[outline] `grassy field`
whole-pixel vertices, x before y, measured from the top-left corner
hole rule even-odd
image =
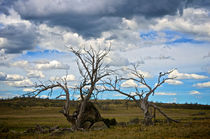
[[[112,127],[108,129],[95,131],[89,131],[69,133],[59,136],[51,136],[48,134],[22,134],[22,132],[29,128],[34,127],[38,125],[56,126],[57,125],[61,127],[70,127],[64,116],[57,111],[62,109],[62,102],[47,102],[50,104],[47,105],[42,103],[46,103],[47,101],[40,102],[38,101],[34,105],[29,107],[24,105],[20,106],[16,106],[16,100],[0,102],[0,130],[7,128],[10,130],[8,133],[0,133],[0,138],[26,138],[24,139],[33,138],[67,138],[65,139],[74,138],[108,138],[106,139],[118,138],[172,138],[170,139],[177,138],[210,138],[210,111],[209,106],[202,106],[194,108],[188,104],[188,110],[183,104],[183,108],[178,107],[169,107],[174,104],[162,104],[163,108],[161,109],[170,116],[170,117],[180,121],[180,123],[167,123],[163,122],[164,118],[157,111],[157,120],[162,121],[155,124],[157,125],[147,127],[141,124],[136,124],[124,126],[117,125]],[[133,102],[129,103],[128,108],[123,101],[102,101],[97,105],[103,117],[108,118],[115,118],[119,122],[127,122],[135,118],[143,119],[142,112],[135,106]],[[72,111],[76,108],[72,106],[71,111]]]

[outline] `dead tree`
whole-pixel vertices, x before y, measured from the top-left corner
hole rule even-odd
[[[103,64],[103,61],[110,51],[110,48],[101,50],[94,50],[91,46],[89,49],[85,49],[85,48],[77,50],[71,47],[70,50],[77,58],[77,63],[78,67],[81,77],[80,85],[76,88],[79,90],[80,94],[80,98],[81,98],[79,111],[77,113],[76,122],[76,126],[77,128],[81,128],[82,127],[82,123],[84,123],[85,115],[85,110],[89,101],[90,101],[91,97],[92,97],[96,96],[98,92],[97,87],[97,86],[103,78],[109,75],[110,75],[111,72],[106,65]]]
[[[80,98],[81,98],[79,107],[77,109],[72,115],[69,111],[70,107],[70,94],[66,78],[68,77],[60,79],[62,81],[58,81],[58,80],[54,82],[50,81],[51,82],[47,85],[46,85],[42,83],[38,85],[35,85],[36,90],[25,95],[33,96],[37,96],[42,92],[49,90],[50,90],[49,96],[51,93],[52,95],[53,89],[58,88],[63,89],[61,90],[65,93],[62,93],[58,96],[55,98],[65,97],[65,104],[63,108],[64,109],[60,111],[72,125],[73,129],[75,130],[79,130],[83,128],[84,128],[85,121],[86,122],[91,122],[90,126],[94,124],[94,122],[101,121],[105,120],[101,117],[101,116],[99,112],[96,108],[90,101],[91,97],[96,96],[99,92],[98,87],[97,89],[97,84],[100,83],[101,79],[111,74],[111,70],[107,70],[107,66],[103,64],[103,60],[108,54],[110,50],[110,48],[101,50],[94,50],[91,46],[90,49],[85,49],[85,48],[77,50],[70,48],[70,51],[78,58],[77,63],[80,75],[81,75],[80,82],[79,86],[75,86],[73,90],[79,90],[80,94]]]
[[[70,93],[67,82],[66,78],[67,76],[65,78],[59,79],[62,81],[57,81],[59,80],[52,82],[54,81],[49,81],[49,83],[47,85],[43,83],[37,84],[33,87],[36,89],[32,92],[30,92],[26,94],[23,95],[26,95],[35,97],[39,95],[41,94],[39,93],[43,93],[42,92],[50,90],[50,93],[49,91],[48,96],[51,96],[53,92],[54,89],[58,89],[59,88],[63,91],[55,98],[57,99],[61,97],[65,97],[65,103],[62,110],[60,111],[73,126],[74,128],[75,126],[75,119],[76,119],[75,115],[70,115]]]
[[[133,76],[132,78],[117,78],[117,76],[114,80],[110,78],[109,81],[104,82],[104,87],[106,87],[106,91],[115,91],[121,94],[126,96],[134,101],[141,110],[143,111],[144,115],[144,124],[147,125],[153,125],[153,121],[151,120],[155,117],[155,113],[153,116],[152,114],[149,110],[149,107],[154,107],[154,109],[156,109],[165,117],[166,117],[169,122],[179,122],[170,118],[163,112],[154,104],[149,102],[148,100],[150,96],[155,94],[155,90],[167,81],[168,80],[173,79],[175,78],[171,78],[167,77],[173,70],[166,72],[160,72],[158,77],[157,82],[154,86],[155,87],[151,87],[146,81],[143,74],[139,73],[136,66],[133,67],[135,68],[129,70]],[[135,93],[129,93],[121,89],[121,83],[127,80],[132,80],[138,84],[145,86],[147,89],[146,91],[142,90],[140,91],[139,87],[135,87]]]

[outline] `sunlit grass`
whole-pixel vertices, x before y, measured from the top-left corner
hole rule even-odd
[[[118,138],[166,138],[210,138],[210,110],[188,109],[174,109],[162,108],[162,110],[172,118],[180,121],[182,123],[171,123],[171,124],[163,122],[158,123],[154,126],[149,126],[147,127],[141,124],[133,125],[129,125],[125,127],[119,126],[112,127],[108,129],[97,131],[91,131],[68,133],[61,136],[51,136],[48,134],[40,134],[28,135],[18,134],[29,128],[34,127],[37,125],[53,126],[57,125],[61,127],[70,127],[70,125],[62,114],[58,112],[63,107],[49,107],[38,106],[34,107],[26,107],[20,108],[0,107],[0,127],[8,127],[12,132],[9,133],[10,138],[18,137],[26,139],[35,138],[67,138],[65,139],[74,138],[91,138],[105,138],[109,139]],[[139,108],[135,106],[129,106],[128,109],[122,104],[109,104],[109,110],[104,110],[100,109],[101,115],[106,118],[115,118],[119,122],[127,122],[135,118],[143,119],[143,115]],[[157,120],[164,121],[164,117],[157,112]],[[6,137],[8,133],[0,133],[0,138]],[[72,108],[71,111],[72,113],[75,108]],[[203,113],[203,115],[199,115],[198,113]]]

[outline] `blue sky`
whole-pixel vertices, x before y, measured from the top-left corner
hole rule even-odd
[[[83,0],[79,1],[75,0],[56,0],[52,2],[49,0],[41,1],[43,0],[0,0],[0,98],[10,98],[15,96],[19,96],[32,90],[33,83],[41,81],[44,82],[66,75],[66,72],[73,77],[69,83],[70,86],[75,86],[81,79],[75,62],[76,58],[68,49],[67,46],[78,48],[91,46],[96,49],[100,46],[107,47],[111,46],[112,48],[110,53],[104,62],[108,64],[113,68],[124,69],[138,63],[140,71],[145,74],[146,79],[152,87],[155,83],[158,73],[173,69],[177,70],[172,74],[178,78],[168,82],[156,90],[156,96],[151,96],[150,101],[173,103],[191,103],[210,104],[210,2],[207,0],[178,0],[174,1],[162,0],[157,1],[139,0],[121,0],[117,1],[113,0]],[[106,93],[99,94],[99,99],[123,99],[125,97],[114,92]],[[122,87],[125,92],[133,93],[133,84],[127,82],[126,87]],[[58,94],[60,90],[55,90],[52,98]],[[76,91],[71,98],[78,98]],[[43,93],[39,97],[46,97],[47,93]]]

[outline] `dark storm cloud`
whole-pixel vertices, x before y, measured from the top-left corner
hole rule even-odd
[[[130,18],[134,16],[143,16],[147,18],[160,17],[166,15],[172,15],[178,12],[182,13],[183,8],[187,6],[209,6],[208,0],[155,0],[118,0],[118,3],[114,0],[101,0],[99,3],[95,0],[84,0],[79,2],[75,0],[67,1],[62,1],[62,0],[58,2],[55,0],[54,3],[47,3],[51,1],[44,1],[20,0],[14,4],[14,1],[9,0],[8,2],[3,1],[3,7],[13,4],[13,6],[21,15],[23,18],[31,20],[38,22],[47,22],[52,25],[58,25],[68,27],[74,31],[86,37],[98,37],[102,31],[108,30],[112,28],[116,28],[118,23],[120,22],[120,18],[123,17]]]
[[[35,2],[32,0],[19,0],[14,6],[14,7],[23,17],[31,19],[36,18],[44,19],[53,15],[56,16],[62,15],[66,15],[67,16],[62,18],[68,18],[68,16],[76,18],[83,18],[86,16],[90,18],[90,17],[99,18],[108,16],[121,17],[125,17],[129,18],[136,15],[141,15],[149,18],[150,17],[159,17],[164,15],[168,15],[175,14],[178,10],[182,10],[186,3],[186,0],[118,0],[118,3],[114,0],[100,0],[100,1],[96,3],[97,0],[82,0],[78,3],[77,0],[70,0],[68,1],[64,0],[60,0],[60,4],[55,0],[53,4],[50,0],[43,1],[39,1]],[[52,3],[48,3],[48,1],[50,2]],[[46,18],[41,18],[44,17]]]
[[[210,0],[188,0],[186,3],[186,7],[190,7],[201,8],[199,7],[210,9]]]
[[[160,17],[166,15],[171,15],[176,13],[178,9],[179,10],[182,10],[184,4],[182,0],[134,0],[132,1],[128,0],[122,7],[118,7],[118,8],[115,14],[116,16],[120,16],[129,18],[135,15],[141,15],[147,17],[145,18]]]
[[[119,17],[104,17],[90,16],[86,16],[80,15],[82,16],[74,15],[65,15],[63,16],[59,15],[55,15],[57,16],[52,16],[44,18],[42,18],[42,21],[48,21],[50,25],[57,25],[67,27],[69,27],[72,31],[77,33],[87,38],[90,37],[100,37],[101,32],[105,30],[108,30],[112,28],[117,28],[118,24],[121,20]],[[40,22],[40,19],[34,19],[32,20]]]
[[[122,17],[128,18],[132,18],[134,16],[143,16],[147,18],[160,17],[166,15],[171,15],[176,14],[178,9],[181,14],[184,4],[185,0],[118,0],[118,3],[114,0],[101,0],[100,3],[95,0],[84,0],[79,3],[75,0],[69,1],[63,1],[63,3],[59,5],[59,3],[48,3],[45,1],[36,2],[32,1],[22,1],[17,2],[13,7],[20,13],[22,17],[26,19],[31,20],[38,22],[47,22],[52,25],[58,25],[68,27],[72,29],[73,31],[78,33],[86,37],[99,37],[102,31],[112,29],[117,27],[119,22]],[[64,6],[68,4],[70,6]],[[102,3],[103,5],[99,4]],[[57,6],[54,5],[57,4]]]
[[[21,25],[12,26],[14,25],[8,25],[1,28],[0,29],[0,37],[6,39],[7,43],[4,44],[0,47],[3,48],[5,51],[5,53],[21,53],[25,50],[31,50],[35,47],[35,43],[36,35],[32,29],[28,29],[23,25],[19,24]]]
[[[13,7],[20,14],[22,18],[33,21],[37,23],[48,23],[48,25],[56,25],[65,27],[69,28],[74,32],[78,33],[84,37],[100,37],[101,32],[115,28],[117,28],[122,18],[122,17],[129,18],[143,16],[148,19],[151,18],[161,17],[165,15],[173,15],[177,13],[178,10],[181,15],[184,7],[205,7],[209,8],[209,0],[79,0],[81,1],[75,0],[56,0],[52,1],[48,0],[21,0],[15,1],[9,0],[9,2],[3,1],[4,5],[1,7]]]
[[[0,14],[3,13],[7,13],[8,15],[8,8],[10,8],[14,3],[15,2],[18,0],[0,0]]]

